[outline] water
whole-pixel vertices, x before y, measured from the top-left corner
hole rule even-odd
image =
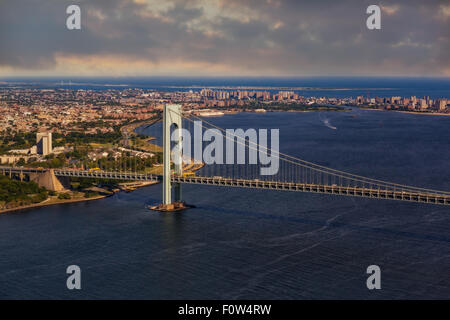
[[[358,96],[383,97],[399,96],[406,97],[414,96],[421,97],[428,96],[433,99],[438,98],[450,98],[450,78],[412,77],[301,77],[251,77],[247,78],[237,77],[158,77],[90,78],[53,78],[10,78],[0,83],[0,87],[19,86],[36,89],[84,89],[97,90],[116,89],[121,90],[134,88],[169,91],[177,91],[198,90],[203,87],[223,88],[230,87],[248,87],[252,90],[266,90],[272,92],[277,92],[281,90],[292,90],[304,96],[327,97],[354,97]]]
[[[148,211],[145,206],[161,201],[161,184],[91,202],[56,206],[0,215],[0,298],[46,298],[231,299],[239,298],[246,299],[345,299],[411,299],[450,298],[450,208],[442,206],[313,194],[188,185],[183,188],[183,197],[198,207],[179,214],[162,214]],[[378,111],[354,110],[350,112],[239,114],[207,119],[224,128],[280,128],[280,145],[281,151],[324,165],[371,177],[436,189],[450,190],[450,137],[448,133],[450,117],[428,116]],[[66,267],[73,263],[82,268],[82,291],[74,292],[66,289]],[[366,268],[373,264],[379,265],[382,272],[382,290],[370,291],[366,288]],[[337,130],[332,129],[324,123],[324,119]]]

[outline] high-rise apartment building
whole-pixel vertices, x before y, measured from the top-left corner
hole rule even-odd
[[[52,147],[52,133],[50,132],[38,132],[36,138],[37,149],[37,153],[45,156],[52,153],[53,152]]]

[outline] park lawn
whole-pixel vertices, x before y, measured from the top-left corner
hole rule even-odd
[[[89,145],[94,148],[101,148],[99,147],[107,148],[111,148],[113,147],[112,143],[103,143],[105,144],[99,143],[90,143]]]
[[[163,173],[163,166],[154,166],[150,168],[146,168],[145,173],[147,174],[151,174],[162,175]]]

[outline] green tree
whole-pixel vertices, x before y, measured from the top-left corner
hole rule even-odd
[[[15,164],[18,166],[25,166],[26,162],[24,158],[20,158],[18,162]]]

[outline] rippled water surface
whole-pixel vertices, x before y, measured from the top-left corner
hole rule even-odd
[[[179,214],[162,214],[148,211],[145,206],[161,200],[161,184],[91,202],[56,206],[0,215],[0,298],[60,298],[231,299],[240,298],[249,299],[394,298],[450,298],[450,208],[441,206],[301,193],[204,186],[184,186],[183,197],[198,207]],[[224,128],[280,128],[280,150],[334,168],[396,182],[450,191],[450,117],[428,116],[376,111],[353,110],[348,112],[240,114],[208,119]],[[82,268],[82,290],[77,292],[66,290],[66,267],[73,263]],[[373,264],[380,265],[382,272],[382,290],[370,291],[366,288],[366,267]]]

